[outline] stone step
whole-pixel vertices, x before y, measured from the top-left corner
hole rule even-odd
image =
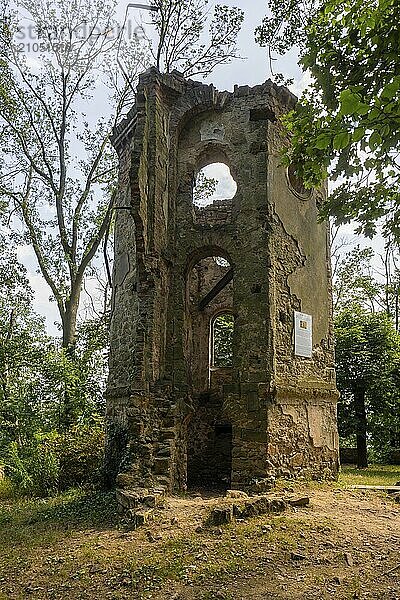
[[[176,436],[176,432],[175,429],[171,428],[164,428],[166,429],[161,429],[159,432],[159,438],[161,441],[168,440],[174,440]]]
[[[170,457],[155,458],[154,463],[154,473],[157,475],[167,475],[170,473],[171,467],[172,457],[168,456]]]

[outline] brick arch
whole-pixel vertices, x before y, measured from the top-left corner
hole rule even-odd
[[[221,257],[229,262],[230,266],[234,268],[234,264],[231,257],[230,253],[221,246],[215,245],[204,245],[206,246],[199,247],[193,250],[186,259],[183,270],[186,277],[190,274],[190,272],[197,263],[206,258],[213,257]]]
[[[205,86],[199,86],[193,82],[189,82],[186,91],[178,100],[173,109],[170,120],[170,125],[171,131],[175,131],[175,135],[179,136],[188,123],[195,117],[202,113],[210,111],[215,112],[223,111],[231,99],[231,95],[227,92],[218,92],[213,85]]]

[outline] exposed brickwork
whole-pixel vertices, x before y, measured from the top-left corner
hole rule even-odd
[[[336,476],[338,467],[338,454],[331,304],[331,287],[326,225],[317,223],[317,205],[324,191],[303,197],[291,188],[279,155],[285,140],[278,116],[295,106],[295,98],[285,89],[268,82],[257,87],[236,87],[233,93],[219,92],[212,86],[185,80],[177,73],[162,76],[153,69],[141,76],[135,107],[115,132],[114,143],[120,158],[119,197],[115,230],[116,246],[110,372],[107,394],[108,443],[107,458],[110,477],[119,474],[119,486],[153,489],[163,485],[167,492],[185,488],[188,479],[219,482],[228,481],[232,487],[247,488],[272,476],[287,475]],[[194,175],[210,162],[226,162],[239,188],[234,198],[203,208],[194,207],[192,200]],[[209,338],[212,319],[225,310],[235,316],[233,368],[209,369]],[[312,359],[293,356],[293,314],[296,309],[314,315]],[[232,266],[234,271],[233,281],[201,312],[198,303]],[[211,258],[219,255],[229,261],[228,268]]]

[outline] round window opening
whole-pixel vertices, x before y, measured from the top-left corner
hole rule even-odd
[[[206,166],[199,171],[196,177],[193,192],[193,202],[195,206],[202,207],[208,206],[219,200],[230,200],[236,195],[237,189],[237,185],[231,174],[229,167],[223,163],[213,163]]]
[[[287,170],[287,175],[290,187],[295,194],[303,199],[308,199],[311,195],[311,189],[306,188],[303,181],[301,177],[299,177],[296,171],[296,166],[292,163]]]

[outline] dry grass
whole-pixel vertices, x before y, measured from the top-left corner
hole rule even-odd
[[[348,486],[361,483],[380,485],[396,483],[400,478],[399,467],[375,467],[359,473],[346,466],[338,483],[281,482],[282,494],[310,495],[310,507],[277,515],[266,515],[220,528],[206,528],[204,524],[212,507],[223,502],[219,497],[182,497],[170,499],[166,509],[157,512],[154,522],[136,531],[129,531],[117,520],[113,494],[86,494],[82,491],[74,491],[52,499],[0,501],[0,600],[112,599],[193,600],[281,600],[364,599],[400,600],[400,569],[395,569],[399,561],[400,529],[399,506],[382,494],[351,491]],[[294,560],[292,553],[301,557]],[[350,555],[350,566],[345,556]]]

